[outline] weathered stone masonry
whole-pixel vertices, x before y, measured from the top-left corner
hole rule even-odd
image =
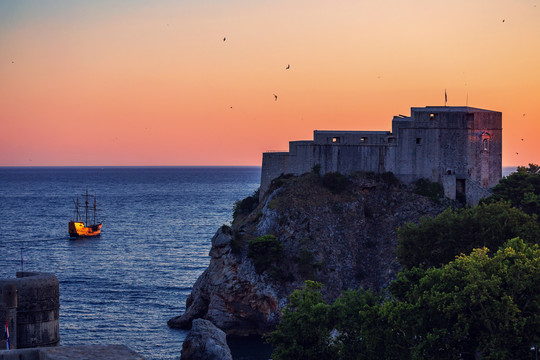
[[[50,346],[58,346],[60,342],[59,329],[59,283],[57,278],[54,274],[31,272],[17,272],[17,277],[13,279],[0,279],[0,289],[2,296],[0,300],[0,321],[4,324],[7,319],[10,335],[10,341],[12,349],[19,349]],[[1,336],[0,349],[6,349],[5,339]]]
[[[422,178],[441,183],[448,198],[454,199],[462,194],[470,205],[477,204],[480,199],[489,194],[488,189],[498,183],[502,174],[502,113],[469,107],[449,107],[432,106],[421,108],[411,108],[411,116],[394,116],[392,123],[392,131],[314,131],[313,141],[290,141],[288,152],[271,152],[263,153],[261,180],[261,197],[268,188],[272,180],[282,174],[293,174],[298,175],[311,171],[314,165],[321,165],[321,174],[332,172],[348,174],[354,171],[369,171],[377,173],[392,172],[405,183],[410,183]]]

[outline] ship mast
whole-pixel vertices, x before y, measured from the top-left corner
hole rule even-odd
[[[86,220],[85,222],[85,226],[88,226],[88,204],[89,206],[88,197],[88,189],[86,189],[85,202],[85,216]]]

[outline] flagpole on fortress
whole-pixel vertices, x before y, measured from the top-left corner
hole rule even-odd
[[[445,108],[447,105],[447,96],[446,87],[445,90]]]

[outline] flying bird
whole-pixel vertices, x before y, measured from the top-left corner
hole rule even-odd
[[[505,19],[503,19],[502,21],[504,24],[505,20]]]
[[[286,68],[286,69],[290,69],[290,65],[288,64]]]
[[[275,101],[277,101],[278,96],[275,94],[273,94],[275,98]]]
[[[224,43],[226,41],[226,37],[224,37],[223,39]]]
[[[525,140],[523,139],[522,137],[521,141]]]
[[[520,155],[518,154],[520,153],[516,152],[517,155]]]

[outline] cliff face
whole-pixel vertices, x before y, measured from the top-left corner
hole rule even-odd
[[[398,185],[392,185],[378,177],[367,178],[358,176],[338,185],[325,182],[316,174],[307,174],[300,177],[281,178],[275,181],[256,208],[237,217],[231,227],[222,226],[212,239],[211,258],[210,265],[195,283],[184,314],[169,320],[169,327],[189,328],[193,319],[202,318],[209,320],[228,334],[240,335],[261,334],[273,329],[279,320],[281,309],[285,306],[288,296],[293,290],[301,287],[306,278],[324,283],[323,294],[327,300],[332,300],[339,296],[343,290],[363,287],[378,290],[389,284],[399,269],[395,254],[397,239],[396,229],[407,221],[416,221],[422,216],[439,214],[445,207]],[[284,246],[283,256],[275,265],[280,271],[256,273],[252,260],[247,256],[249,240],[272,233]]]

